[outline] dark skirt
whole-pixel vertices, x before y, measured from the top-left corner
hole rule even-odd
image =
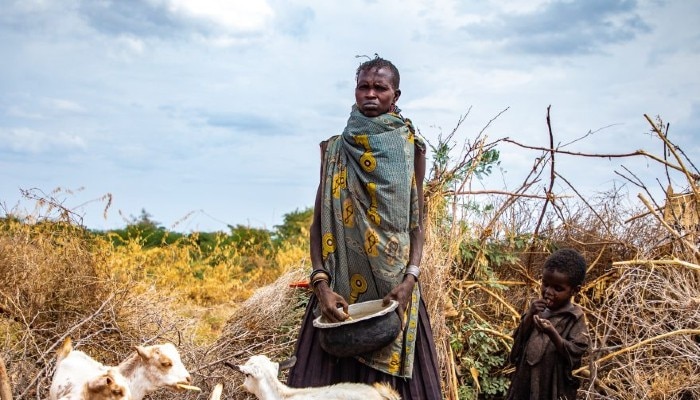
[[[362,383],[387,382],[398,391],[402,399],[442,400],[441,383],[435,346],[428,316],[422,298],[419,307],[419,316],[413,373],[411,379],[399,377],[381,372],[363,364],[351,357],[339,358],[326,353],[319,345],[318,330],[312,324],[314,317],[313,310],[317,303],[317,298],[312,295],[305,313],[295,351],[297,359],[295,366],[290,370],[288,378],[288,385],[292,387],[315,387],[344,382]]]

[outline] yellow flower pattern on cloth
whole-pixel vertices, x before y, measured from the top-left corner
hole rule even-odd
[[[395,351],[393,351],[391,357],[391,361],[389,362],[389,366],[388,368],[390,373],[395,374],[399,372],[401,361],[401,356],[399,352]]]
[[[364,147],[365,150],[359,160],[360,162],[360,166],[367,172],[373,172],[377,165],[377,162],[375,158],[372,153],[372,150],[369,144],[369,139],[367,135],[357,135],[355,138],[356,143],[357,143]]]
[[[348,303],[352,304],[356,303],[359,296],[367,291],[368,287],[366,279],[360,274],[354,274],[350,280],[350,286],[351,290],[350,297]]]
[[[340,194],[341,190],[347,188],[347,168],[342,168],[338,173],[334,174],[332,182],[332,187],[333,197],[340,198]]]
[[[399,241],[395,236],[391,236],[388,240],[384,247],[384,251],[385,257],[388,263],[392,264],[396,263],[400,255],[400,245]]]
[[[379,243],[379,237],[375,231],[371,229],[368,229],[365,234],[365,241],[364,248],[365,246],[365,251],[368,255],[372,257],[376,257],[379,255],[379,251],[378,247]]]
[[[367,183],[367,188],[371,201],[370,205],[367,211],[367,215],[370,221],[372,221],[375,225],[379,226],[381,222],[381,218],[377,210],[377,201],[376,188],[376,184],[372,182]]]
[[[322,242],[322,257],[323,259],[327,258],[327,256],[335,251],[335,239],[332,233],[327,233],[323,235]]]
[[[354,213],[355,213],[351,198],[346,198],[343,202],[342,213],[343,225],[350,228],[354,227],[355,223]]]

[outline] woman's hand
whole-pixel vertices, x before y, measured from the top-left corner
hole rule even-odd
[[[349,317],[348,312],[348,304],[342,296],[335,292],[329,287],[327,282],[323,281],[317,284],[315,288],[315,292],[318,299],[321,313],[328,322],[339,322],[343,321]],[[337,308],[342,307],[342,312]]]
[[[395,300],[398,302],[398,306],[396,310],[400,318],[403,330],[405,324],[404,317],[408,306],[412,298],[413,288],[416,282],[415,278],[411,275],[406,275],[403,281],[398,285],[388,294],[384,297],[383,302],[384,305],[389,304],[391,300]]]

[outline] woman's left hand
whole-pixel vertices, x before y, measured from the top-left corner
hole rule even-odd
[[[391,300],[395,300],[398,302],[398,306],[396,310],[400,318],[403,330],[405,322],[404,318],[407,308],[410,303],[412,298],[413,288],[416,282],[414,277],[410,275],[406,275],[403,281],[398,285],[388,294],[384,297],[383,302],[384,305],[389,304]]]

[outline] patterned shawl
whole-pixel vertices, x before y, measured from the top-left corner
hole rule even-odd
[[[424,146],[416,137],[410,121],[395,113],[385,114],[372,118],[366,117],[354,106],[343,134],[329,139],[322,159],[321,214],[322,251],[324,266],[331,277],[332,289],[344,297],[350,304],[382,298],[402,281],[409,255],[410,243],[409,232],[418,226],[418,196],[414,173],[415,145]],[[356,357],[360,362],[394,376],[411,377],[418,317],[419,286],[415,285],[411,302],[407,311],[405,328],[393,343],[383,349]]]

